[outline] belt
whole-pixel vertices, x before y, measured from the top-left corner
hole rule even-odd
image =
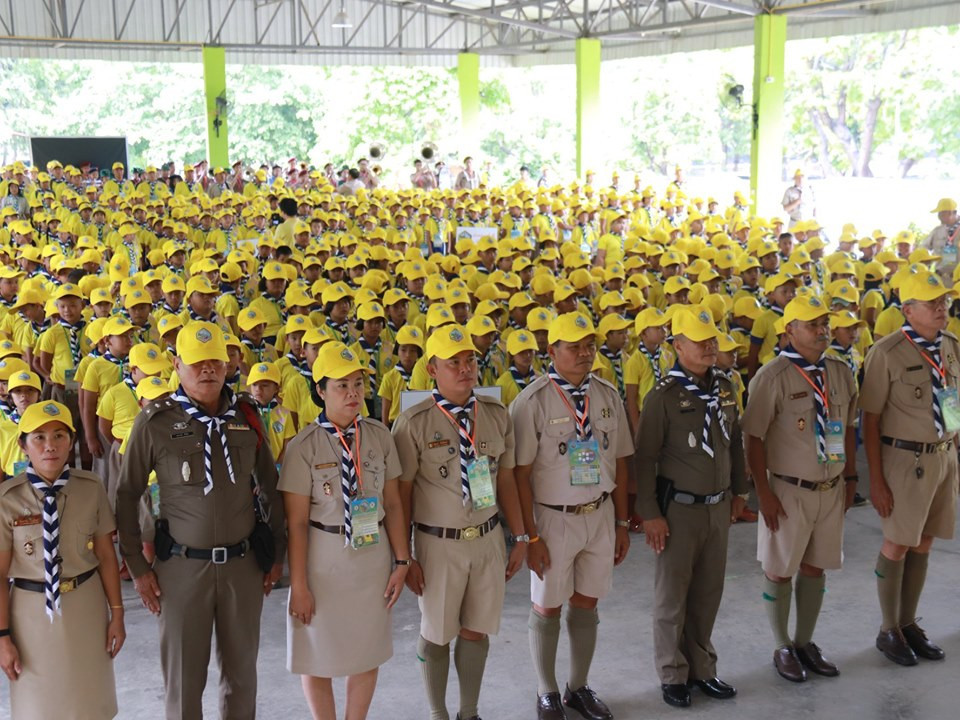
[[[325,525],[325,524],[310,520],[309,522],[310,526],[325,532],[338,535],[345,535],[345,525]],[[378,526],[383,526],[383,522],[382,520],[378,522]]]
[[[61,581],[59,587],[61,595],[75,590],[82,584],[96,573],[96,567],[83,573],[73,578]],[[35,592],[45,592],[45,583],[18,578],[14,578],[13,581],[14,586],[20,589]]]
[[[244,540],[234,545],[217,547],[209,549],[202,549],[190,548],[177,543],[173,543],[170,552],[171,556],[183,556],[190,559],[207,560],[215,564],[224,564],[230,559],[237,557],[243,557],[251,548],[249,540]]]
[[[680,490],[672,490],[670,500],[679,504],[686,505],[702,504],[711,506],[718,504],[723,501],[727,494],[726,490],[713,494],[700,495]]]
[[[925,443],[901,440],[886,436],[881,437],[882,442],[895,448],[907,450],[916,453],[927,453],[946,452],[953,446],[953,440],[947,440],[935,443]]]
[[[480,538],[499,525],[500,520],[498,515],[493,515],[490,519],[481,525],[456,529],[457,528],[444,528],[427,525],[420,523],[415,523],[416,529],[427,534],[445,539],[462,540],[472,540]]]
[[[799,487],[803,489],[817,491],[827,491],[835,487],[841,479],[841,476],[837,476],[829,480],[820,482],[807,481],[796,477],[775,474],[775,476],[788,483]]]
[[[572,514],[589,514],[598,509],[605,500],[609,497],[609,493],[605,492],[598,498],[590,502],[577,505],[554,505],[543,503],[539,503],[544,507],[561,512]]]

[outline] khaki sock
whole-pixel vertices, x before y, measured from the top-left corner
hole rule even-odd
[[[822,604],[825,587],[825,575],[814,577],[801,574],[797,578],[795,584],[796,616],[796,628],[794,638],[795,647],[803,647],[811,642]]]
[[[777,649],[792,645],[788,629],[788,624],[791,604],[792,586],[791,581],[780,583],[774,582],[764,575],[763,592],[762,596],[765,601],[766,611]]]
[[[560,628],[560,615],[548,617],[541,615],[531,608],[528,622],[529,634],[528,632],[531,656],[538,678],[538,695],[554,692],[558,692],[555,667]]]
[[[903,576],[900,600],[899,626],[903,627],[915,623],[918,604],[925,582],[929,558],[929,554],[910,551],[906,555],[903,565]]]
[[[882,624],[881,629],[885,631],[899,627],[901,595],[903,583],[905,560],[895,561],[886,557],[881,553],[878,557],[875,573],[877,578],[877,588],[882,617]]]
[[[570,671],[568,685],[571,691],[576,691],[587,685],[588,674],[594,654],[596,645],[598,628],[598,613],[596,609],[587,609],[570,606],[567,611],[566,622],[570,643]]]
[[[430,720],[449,720],[449,716],[445,705],[450,659],[449,645],[437,645],[426,640],[421,636],[418,641],[417,654],[421,664],[421,670],[430,711]]]
[[[460,719],[464,720],[478,716],[478,701],[487,657],[489,649],[489,637],[476,641],[458,637],[454,649],[454,662],[458,674],[460,694]]]

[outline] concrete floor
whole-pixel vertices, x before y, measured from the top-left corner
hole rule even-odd
[[[760,570],[755,558],[756,526],[739,524],[732,528],[726,590],[714,637],[719,656],[719,676],[740,689],[734,701],[712,701],[695,690],[693,707],[685,711],[664,706],[652,662],[652,553],[635,534],[631,553],[616,573],[613,593],[600,605],[600,635],[590,683],[611,708],[617,720],[690,717],[778,719],[846,717],[882,720],[944,720],[958,717],[956,680],[960,663],[960,621],[956,611],[960,577],[960,541],[935,544],[920,612],[929,636],[944,647],[948,658],[939,664],[922,661],[919,667],[901,668],[885,660],[873,645],[880,624],[873,569],[881,538],[878,519],[871,506],[851,509],[847,517],[844,570],[828,576],[828,591],[815,638],[827,656],[839,665],[842,677],[831,679],[816,677],[799,686],[778,678],[772,666],[772,642],[760,596]],[[526,622],[529,607],[527,570],[509,583],[500,636],[493,639],[479,708],[486,720],[530,720],[535,718],[535,676],[529,661]],[[130,583],[124,583],[128,640],[116,663],[120,718],[146,720],[162,717],[162,689],[156,622],[141,606]],[[381,669],[379,685],[369,717],[414,720],[428,717],[415,651],[420,615],[413,595],[405,591],[394,614],[395,657]],[[285,671],[285,606],[287,590],[273,593],[265,605],[259,661],[259,718],[293,720],[309,717],[297,677]],[[217,718],[216,671],[211,667],[205,705],[207,718]],[[563,684],[567,660],[565,632],[561,637],[558,678]],[[448,700],[453,718],[458,707],[455,674],[452,668]],[[0,717],[10,718],[6,681],[0,684]],[[343,683],[337,680],[338,700],[342,718]]]

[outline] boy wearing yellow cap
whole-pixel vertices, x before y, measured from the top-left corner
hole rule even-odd
[[[279,469],[287,443],[296,435],[297,430],[295,418],[291,410],[283,406],[279,393],[281,385],[280,371],[272,361],[252,364],[246,379],[248,389],[257,404],[262,422],[274,457]]]
[[[769,308],[755,320],[750,338],[750,348],[747,360],[748,377],[753,378],[762,363],[761,359],[769,355],[777,343],[777,334],[774,327],[778,319],[783,316],[786,305],[794,298],[799,282],[788,274],[779,273],[768,278],[765,283],[765,291]]]
[[[395,341],[397,349],[397,361],[393,367],[385,373],[379,387],[378,394],[381,400],[382,420],[387,427],[391,426],[400,413],[402,393],[410,389],[409,385],[413,369],[424,353],[424,340],[423,333],[417,328],[410,325],[402,325],[395,335]]]
[[[616,387],[622,399],[626,397],[625,372],[624,368],[626,364],[625,349],[627,341],[627,331],[634,323],[620,315],[612,313],[603,316],[598,329],[598,338],[602,343],[598,351],[597,362],[602,366],[598,373],[601,377]]]
[[[264,334],[267,326],[266,319],[260,310],[250,307],[240,312],[237,322],[241,332],[240,341],[242,348],[242,367],[249,372],[249,368],[258,363],[273,363],[279,358],[274,346],[264,340]]]
[[[624,366],[624,378],[627,414],[632,432],[636,431],[644,398],[649,391],[669,370],[673,363],[673,354],[669,346],[665,346],[667,317],[659,308],[649,307],[640,312],[635,321],[635,332],[639,340],[636,350]]]
[[[530,330],[518,329],[513,332],[507,340],[507,353],[510,364],[508,369],[500,375],[496,383],[501,389],[501,402],[508,407],[524,388],[534,380],[536,375],[533,369],[534,354],[537,349],[537,344]]]
[[[39,376],[25,369],[12,374],[7,382],[11,408],[10,414],[0,420],[0,468],[4,481],[23,472],[26,466],[26,457],[19,443],[20,430],[18,424],[23,414],[29,406],[39,402],[41,393],[41,385]]]

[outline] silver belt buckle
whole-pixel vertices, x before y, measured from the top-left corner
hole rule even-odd
[[[713,495],[707,496],[705,504],[710,506],[715,505],[720,503],[723,498],[723,492]]]
[[[211,558],[212,564],[221,565],[226,563],[228,559],[226,547],[217,547],[212,549],[211,554],[212,552]]]
[[[693,495],[689,493],[683,492],[675,492],[673,497],[673,501],[685,505],[690,505],[694,504],[695,499]]]

